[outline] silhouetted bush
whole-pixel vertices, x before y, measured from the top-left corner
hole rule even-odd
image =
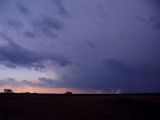
[[[14,92],[10,89],[4,89],[4,93],[12,93]]]
[[[67,92],[64,94],[68,95],[72,95],[72,92]]]

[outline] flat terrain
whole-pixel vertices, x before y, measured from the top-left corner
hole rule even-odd
[[[47,95],[41,94],[0,94],[0,120],[160,120],[160,94],[148,94],[116,95],[53,95],[45,94]]]

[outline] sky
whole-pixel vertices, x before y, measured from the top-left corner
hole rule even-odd
[[[154,93],[160,92],[160,13],[160,4],[159,0],[0,0],[0,92],[5,88],[13,89],[16,92],[58,93],[63,93],[67,91],[71,91],[74,93],[126,93]]]

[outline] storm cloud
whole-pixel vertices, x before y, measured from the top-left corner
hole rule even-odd
[[[24,32],[24,37],[29,38],[35,38],[36,37],[34,33],[27,31]]]
[[[112,75],[110,79],[112,79],[112,81],[117,81],[118,85],[122,85],[121,87],[124,91],[125,92],[129,91],[133,91],[152,92],[159,91],[160,89],[158,86],[159,83],[160,85],[160,80],[159,82],[160,77],[159,73],[160,69],[160,64],[148,63],[144,64],[140,64],[134,65],[128,64],[124,61],[119,60],[115,59],[111,58],[113,59],[108,59],[104,61],[104,67],[106,67],[106,69],[112,72]],[[123,86],[122,83],[124,82],[128,85],[127,86]],[[155,84],[156,83],[158,84]]]
[[[58,31],[62,30],[64,26],[63,22],[60,21],[55,18],[50,17],[46,16],[43,16],[41,20],[39,21],[40,20],[32,22],[33,25],[36,31],[40,32],[41,34],[45,34],[47,36],[54,37],[58,36],[56,34],[56,31]]]
[[[21,4],[17,4],[17,7],[20,12],[25,15],[29,15],[30,14],[30,10],[29,12],[28,8]]]
[[[5,21],[4,24],[6,26],[10,28],[10,27],[14,28],[19,29],[23,27],[23,23],[21,21],[13,19],[8,18],[3,21]]]
[[[68,12],[65,7],[63,1],[64,0],[51,0],[56,7],[58,8],[58,12],[63,15],[67,15],[68,13]]]
[[[123,93],[134,92],[159,92],[160,66],[160,33],[160,21],[159,8],[160,4],[158,0],[150,1],[152,0],[127,0],[116,1],[110,0],[67,0],[69,1],[61,0],[22,0],[24,1],[16,0],[14,2],[11,0],[6,1],[2,0],[0,6],[0,70],[15,71],[13,77],[9,74],[4,75],[0,75],[0,79],[7,78],[14,78],[9,80],[0,82],[1,85],[7,84],[12,85],[18,84],[17,79],[23,84],[34,87],[55,88],[68,88],[106,90],[120,89]],[[42,69],[41,74],[35,76],[27,71],[27,75],[32,77],[29,78],[19,75],[19,78],[17,71],[30,68]],[[33,80],[37,80],[36,84]]]
[[[68,60],[58,55],[48,56],[50,55],[45,55],[34,52],[22,47],[15,43],[11,41],[7,41],[10,42],[4,45],[0,46],[0,61],[7,66],[16,66],[14,67],[18,66],[31,67],[43,68],[44,67],[43,62],[46,61],[51,60],[49,61],[55,62],[59,65],[61,66],[65,66],[72,63]]]

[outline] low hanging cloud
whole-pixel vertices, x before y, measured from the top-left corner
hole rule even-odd
[[[13,42],[12,41],[8,41],[8,43],[0,46],[0,63],[7,66],[8,67],[14,67],[18,66],[27,67],[44,68],[46,66],[43,63],[43,62],[48,61],[54,62],[58,64],[58,65],[63,67],[67,65],[71,64],[71,62],[65,58],[61,56],[57,55],[46,55],[34,52],[22,47],[17,44]],[[7,39],[9,40],[9,38],[5,38]]]
[[[121,86],[122,89],[127,92],[128,91],[140,91],[144,92],[148,90],[148,91],[152,92],[159,91],[160,89],[158,85],[160,84],[160,80],[159,82],[160,76],[159,72],[160,70],[160,64],[146,63],[148,64],[138,64],[136,65],[128,64],[124,61],[113,58],[109,58],[103,62],[104,67],[112,73],[112,75],[110,78],[113,82],[116,81],[119,86]]]
[[[159,82],[160,77],[159,73],[160,69],[160,65],[151,63],[133,65],[135,64],[129,64],[123,60],[119,60],[118,58],[109,58],[105,60],[104,60],[101,65],[106,69],[102,70],[98,67],[94,74],[93,70],[90,70],[85,73],[87,71],[82,71],[74,72],[70,73],[72,71],[69,71],[69,75],[71,73],[73,78],[68,78],[65,76],[63,76],[57,80],[45,78],[39,78],[39,82],[35,84],[31,84],[35,86],[36,86],[52,88],[76,88],[81,89],[79,88],[86,89],[99,89],[103,88],[105,90],[110,90],[115,89],[116,91],[119,87],[123,93],[132,92],[152,92],[159,91],[160,89],[159,87],[160,81]],[[82,76],[77,76],[80,75]]]
[[[24,33],[24,37],[27,38],[36,38],[36,35],[33,33],[29,31],[25,31]]]
[[[152,17],[150,18],[150,22],[156,30],[160,30],[160,16],[158,17]]]
[[[63,15],[67,15],[68,13],[68,12],[65,7],[63,1],[64,0],[51,0],[51,1],[57,8],[59,13]]]
[[[4,24],[5,26],[10,28],[11,27],[17,29],[19,29],[25,26],[23,24],[21,21],[14,19],[8,18],[4,20]]]
[[[21,86],[22,86],[22,82],[16,81],[16,80],[12,78],[7,78],[9,79],[1,80],[0,81],[0,86],[6,86],[4,85],[12,86],[16,86],[14,87]]]
[[[29,9],[25,6],[19,3],[17,5],[18,10],[24,15],[29,15],[30,13]]]
[[[39,20],[32,22],[32,24],[35,30],[41,33],[42,34],[43,34],[49,37],[57,37],[57,31],[62,31],[63,27],[64,27],[64,23],[55,18],[46,16],[42,16],[41,20]]]
[[[46,84],[48,84],[47,81],[43,81],[42,79],[35,83],[36,82],[32,82],[27,80],[18,81],[12,78],[8,78],[4,80],[0,80],[0,85],[1,89],[5,89],[6,87],[12,89],[12,88],[21,88],[19,89],[21,90],[15,91],[20,92],[36,92],[38,88],[38,92],[44,93],[45,91],[43,90],[47,89],[50,90],[46,92],[51,93],[55,93],[56,90],[59,93],[64,93],[68,91],[70,91],[74,93],[78,93],[83,94],[81,93],[85,94],[83,93],[90,94],[120,94],[122,92],[121,89],[113,89],[109,90],[99,89],[86,89],[76,88],[72,87],[74,88],[69,88],[55,87],[47,85],[43,85]],[[29,89],[26,88],[32,88],[32,91]],[[63,89],[61,92],[58,90]],[[14,89],[13,89],[13,91],[14,93]]]

